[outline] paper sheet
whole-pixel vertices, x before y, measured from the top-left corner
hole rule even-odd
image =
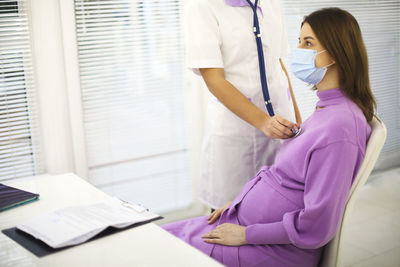
[[[90,205],[69,207],[45,214],[39,216],[17,226],[17,228],[32,235],[36,238],[41,240],[53,248],[57,248],[71,245],[75,245],[86,241],[101,232],[109,226],[120,228],[126,227],[135,223],[150,220],[159,216],[159,215],[151,213],[142,207],[137,205],[127,203],[116,198],[110,198],[103,202]]]

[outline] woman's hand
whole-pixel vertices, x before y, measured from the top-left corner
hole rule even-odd
[[[230,246],[239,246],[247,244],[246,242],[245,235],[246,228],[247,227],[229,223],[225,223],[221,225],[218,225],[215,229],[204,235],[202,237],[205,242]]]
[[[268,118],[265,122],[262,128],[262,130],[266,136],[277,139],[286,139],[292,137],[294,134],[292,130],[296,130],[295,129],[300,127],[300,125],[289,121],[285,119],[281,116],[280,115],[276,115]]]
[[[212,224],[213,223],[220,217],[224,210],[228,208],[231,202],[228,202],[224,207],[217,209],[213,212],[211,214],[207,219],[209,221],[208,224]]]

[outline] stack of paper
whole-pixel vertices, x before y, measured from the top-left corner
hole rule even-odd
[[[49,213],[41,215],[17,226],[17,228],[41,240],[53,248],[58,248],[82,243],[93,237],[105,229],[110,226],[118,228],[123,228],[136,223],[149,221],[157,218],[161,216],[149,212],[143,207],[125,202],[115,198],[110,198],[105,201],[91,205],[70,207],[62,209]]]

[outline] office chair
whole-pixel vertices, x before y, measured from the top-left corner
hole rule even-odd
[[[341,262],[341,258],[343,253],[343,236],[344,228],[348,226],[350,217],[357,195],[369,176],[376,162],[385,141],[387,132],[384,124],[378,117],[374,117],[370,123],[371,129],[371,134],[367,144],[365,156],[359,170],[350,190],[349,194],[341,221],[339,224],[336,235],[334,237],[329,243],[325,245],[321,258],[319,262],[319,267],[338,267]]]

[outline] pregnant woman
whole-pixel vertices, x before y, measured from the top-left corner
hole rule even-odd
[[[301,125],[302,131],[298,137],[287,140],[279,151],[273,166],[263,166],[256,176],[245,185],[237,197],[224,207],[216,210],[210,216],[195,218],[166,225],[163,228],[227,266],[317,266],[323,246],[334,237],[354,178],[364,157],[366,146],[371,130],[368,123],[373,117],[376,104],[369,83],[367,55],[358,23],[352,15],[345,11],[337,8],[327,8],[316,11],[305,17],[301,27],[298,48],[292,53],[292,70],[298,78],[308,83],[313,84],[319,98],[315,112]]]

